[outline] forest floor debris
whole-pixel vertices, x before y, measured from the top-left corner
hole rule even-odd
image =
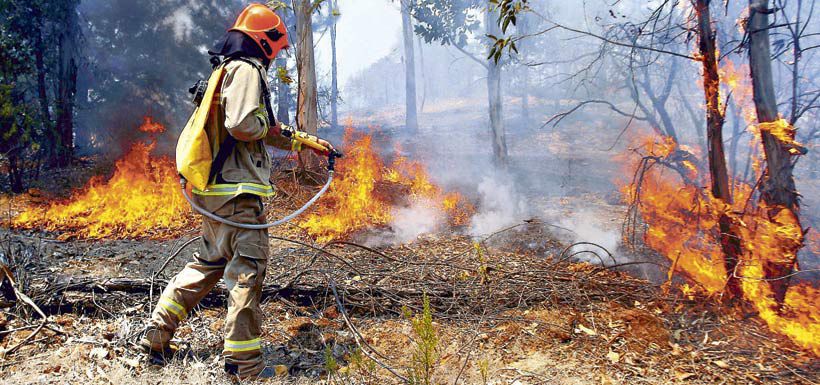
[[[325,247],[326,253],[274,238],[267,285],[318,289],[310,296],[271,295],[265,302],[265,357],[283,375],[265,383],[398,383],[396,378],[364,356],[343,316],[347,313],[373,353],[403,376],[414,365],[412,351],[418,340],[412,329],[412,315],[422,312],[422,296],[430,296],[433,326],[439,341],[432,379],[437,383],[501,384],[736,383],[817,384],[820,366],[814,357],[768,331],[757,318],[704,299],[688,299],[675,292],[600,266],[563,260],[559,255],[566,245],[551,240],[534,252],[526,250],[527,238],[549,238],[547,227],[527,222],[479,244],[459,235],[427,236],[414,243],[371,250],[343,242]],[[152,306],[149,292],[128,293],[128,289],[74,291],[63,283],[82,276],[97,282],[116,277],[148,278],[186,238],[167,241],[55,242],[43,238],[43,234],[5,233],[4,257],[13,257],[23,273],[17,283],[48,312],[47,327],[22,348],[0,360],[3,382],[13,384],[48,382],[129,383],[229,383],[220,366],[221,333],[225,310],[220,305],[201,306],[176,334],[183,351],[165,367],[152,366],[129,347],[128,339],[145,321]],[[0,312],[0,348],[7,349],[29,337],[40,320],[20,305]],[[181,253],[162,274],[162,279],[175,272],[195,252],[196,244]],[[299,229],[292,227],[276,235],[308,242]],[[337,284],[345,312],[341,312],[327,283],[330,278]]]

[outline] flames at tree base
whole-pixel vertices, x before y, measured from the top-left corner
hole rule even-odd
[[[803,232],[792,211],[778,207],[769,207],[762,203],[755,207],[749,203],[752,187],[742,183],[735,183],[733,205],[713,197],[706,189],[682,183],[683,177],[694,179],[695,169],[677,173],[662,165],[672,163],[678,148],[668,137],[658,143],[650,139],[639,146],[646,152],[644,159],[658,159],[657,163],[647,168],[641,163],[630,168],[645,167],[640,180],[623,186],[622,191],[639,213],[645,225],[643,239],[646,245],[667,257],[672,264],[669,274],[682,273],[696,286],[683,285],[682,290],[687,293],[698,291],[708,295],[724,295],[730,276],[738,280],[742,297],[751,304],[772,331],[786,336],[799,346],[820,356],[820,290],[806,282],[789,286],[781,307],[777,302],[771,278],[767,279],[766,272],[771,266],[791,261],[804,242]],[[720,241],[721,237],[720,221],[723,217],[729,219],[740,250],[737,265],[729,272]],[[791,277],[777,277],[784,280]]]

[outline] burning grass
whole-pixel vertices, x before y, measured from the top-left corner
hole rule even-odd
[[[60,239],[79,238],[89,239],[170,238],[194,227],[194,219],[186,202],[179,192],[179,181],[172,158],[151,156],[156,144],[155,139],[147,143],[136,142],[126,155],[115,163],[115,171],[110,178],[99,176],[93,177],[86,186],[72,193],[68,199],[45,206],[29,205],[12,221],[15,228],[44,230],[60,232]],[[475,209],[457,192],[447,192],[432,182],[421,164],[403,157],[396,157],[389,165],[374,149],[372,136],[348,129],[344,147],[349,155],[339,162],[338,177],[325,197],[320,200],[315,211],[299,224],[320,241],[343,238],[361,230],[388,226],[394,219],[394,208],[408,206],[423,207],[433,213],[441,213],[449,225],[458,226],[466,224]],[[147,117],[139,130],[152,135],[164,132],[165,127]]]
[[[179,191],[179,180],[173,160],[168,157],[157,157],[150,155],[156,145],[156,138],[148,142],[136,142],[126,155],[115,163],[115,171],[109,179],[99,176],[93,177],[86,186],[74,192],[68,199],[45,206],[29,206],[13,220],[13,227],[61,232],[60,240],[74,237],[95,239],[108,238],[114,239],[135,238],[165,238],[180,234],[183,230],[192,226],[192,218],[187,204]],[[140,131],[152,134],[164,132],[164,126],[146,117]]]
[[[475,208],[456,192],[446,192],[432,182],[422,164],[400,156],[396,157],[389,165],[376,153],[372,136],[347,129],[343,147],[347,155],[339,162],[338,176],[327,195],[321,200],[317,209],[299,224],[312,235],[323,242],[344,237],[365,229],[388,226],[394,219],[393,208],[405,206],[419,205],[445,215],[449,225],[458,226],[466,224]]]

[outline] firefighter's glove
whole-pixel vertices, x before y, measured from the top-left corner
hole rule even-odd
[[[290,139],[291,143],[291,151],[298,152],[302,150],[302,144],[300,141],[296,140],[296,136],[298,132],[294,127],[283,124],[281,124],[281,135]]]

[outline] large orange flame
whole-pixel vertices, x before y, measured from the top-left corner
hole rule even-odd
[[[148,143],[136,142],[126,155],[115,163],[115,170],[111,178],[93,177],[83,188],[76,191],[65,201],[52,204],[46,207],[30,207],[13,219],[13,225],[19,228],[60,231],[63,239],[72,237],[91,238],[165,238],[176,234],[192,225],[189,207],[179,192],[179,180],[173,160],[167,157],[152,157],[151,153],[157,143],[153,140]],[[149,133],[162,133],[165,127],[147,117],[139,130]]]
[[[461,225],[466,224],[474,208],[456,192],[445,192],[431,181],[423,166],[404,157],[398,157],[388,166],[373,148],[373,136],[347,129],[344,141],[347,155],[339,163],[336,180],[315,211],[299,224],[313,236],[323,242],[347,236],[363,229],[389,225],[393,217],[391,209],[396,206],[411,204],[421,204],[446,214],[450,225]]]
[[[672,264],[672,272],[682,272],[704,292],[710,294],[722,293],[730,276],[739,279],[743,297],[751,303],[771,330],[787,336],[798,345],[820,356],[820,290],[803,282],[789,287],[782,307],[777,304],[774,293],[764,274],[768,263],[790,260],[803,243],[803,232],[791,211],[765,205],[749,210],[745,207],[753,187],[742,184],[735,193],[734,204],[730,205],[714,197],[705,189],[685,184],[672,172],[664,171],[664,167],[653,167],[646,172],[639,192],[633,184],[624,184],[622,188],[625,196],[631,201],[637,200],[641,215],[647,226],[645,243],[668,258]],[[723,252],[720,246],[720,232],[719,219],[725,215],[733,220],[739,238],[741,253],[736,271],[726,271]],[[661,141],[644,143],[639,147],[648,149],[649,153],[644,155],[664,159],[675,151],[670,148],[670,138],[665,138]],[[687,285],[682,288],[686,293],[692,293],[692,288]],[[768,213],[777,213],[770,217]]]

